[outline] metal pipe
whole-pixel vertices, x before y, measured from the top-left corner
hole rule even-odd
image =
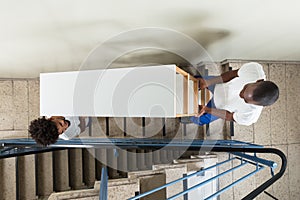
[[[165,139],[161,140],[157,140],[138,139],[136,138],[129,140],[97,138],[87,139],[89,140],[77,138],[67,141],[59,141],[55,144],[50,146],[52,148],[24,152],[18,153],[18,155],[26,155],[33,154],[50,151],[60,150],[64,148],[117,148],[115,147],[130,149],[151,149],[153,150],[163,148],[161,147],[172,149],[185,149],[193,151],[199,151],[199,150],[203,152],[207,151],[218,152],[233,152],[264,153],[277,154],[281,159],[281,167],[278,173],[247,195],[244,199],[254,199],[258,195],[283,176],[287,166],[287,161],[286,157],[283,152],[277,149],[271,148],[264,148],[261,146],[253,144],[248,144],[243,142],[237,141],[205,141],[205,143],[200,140],[167,140]],[[28,139],[15,139],[13,140],[0,140],[0,145],[3,147],[7,146],[24,147],[37,147],[35,141]],[[3,158],[13,157],[17,156],[17,153],[15,154],[10,154],[0,155],[0,159]]]
[[[59,140],[54,144],[48,146],[51,147],[55,147],[78,148],[101,148],[105,147],[108,148],[112,146],[117,146],[129,148],[150,148],[158,147],[156,148],[167,147],[172,147],[176,148],[181,147],[197,148],[202,147],[225,147],[223,148],[230,147],[243,147],[254,148],[263,147],[257,145],[238,141],[210,140],[192,140],[187,139],[183,140],[179,139],[159,139],[137,138],[128,139],[120,138],[74,138],[68,141],[64,140]],[[37,145],[34,140],[30,139],[11,139],[9,140],[0,140],[0,144],[6,147],[10,146],[19,147],[42,147]]]
[[[20,149],[16,148],[12,149],[13,151],[14,152],[9,151],[3,152],[5,153],[0,153],[0,159],[14,157],[28,155],[40,153],[49,152],[60,150],[63,150],[67,148],[50,148],[46,147],[44,148],[22,148]]]
[[[262,164],[275,169],[277,167],[277,163],[275,163],[275,162],[260,158],[246,154],[238,152],[232,152],[232,154],[233,154],[240,157],[250,160],[254,161],[254,162]]]
[[[8,151],[12,151],[10,150],[17,148],[13,146],[14,147],[8,147],[0,151],[1,154]]]
[[[271,178],[262,184],[257,188],[250,193],[241,200],[244,200],[253,199],[268,188],[268,187],[274,183],[281,177],[282,177],[286,169],[287,165],[287,161],[286,157],[283,152],[277,149],[269,148],[263,148],[265,149],[260,149],[256,152],[265,153],[273,153],[281,157],[281,167],[279,172]]]
[[[99,200],[107,200],[108,190],[108,179],[107,168],[105,165],[103,168],[102,166],[101,178],[100,191],[99,196]]]
[[[238,169],[243,166],[247,164],[247,162],[244,162],[237,166],[218,175],[204,181],[188,189],[173,196],[167,199],[168,200],[172,200],[177,198],[185,194],[202,186],[210,182],[211,181],[212,181],[229,173],[230,172],[231,172]]]
[[[215,165],[199,171],[193,173],[189,175],[185,176],[184,177],[173,181],[162,186],[156,188],[152,190],[146,192],[134,197],[127,199],[130,200],[135,200],[141,198],[158,191],[163,189],[174,184],[187,179],[193,176],[195,176],[206,171],[216,167],[222,165],[235,159],[236,158],[232,158],[227,160],[226,160],[222,162],[218,163]]]
[[[239,179],[231,184],[222,189],[210,196],[205,199],[206,200],[212,199],[213,198],[233,187],[242,181],[252,176],[264,168],[265,167],[261,167],[248,174]]]

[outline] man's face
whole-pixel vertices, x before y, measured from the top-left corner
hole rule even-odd
[[[53,121],[55,123],[58,130],[58,133],[61,134],[69,127],[69,123],[66,121],[64,117],[60,116],[52,116],[49,120]]]
[[[253,93],[260,81],[264,81],[262,80],[258,80],[257,82],[253,83],[246,84],[242,90],[239,95],[246,103],[250,104],[259,105],[256,101],[253,100]]]

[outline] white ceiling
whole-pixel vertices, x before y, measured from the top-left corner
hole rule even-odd
[[[225,0],[133,0],[122,1],[112,0],[108,1],[66,0],[28,0],[24,1],[14,0],[0,0],[0,78],[17,78],[38,77],[40,72],[66,71],[83,69],[98,66],[102,68],[109,67],[111,62],[116,66],[125,66],[146,65],[150,63],[174,63],[181,62],[177,54],[192,63],[200,62],[205,57],[215,61],[220,61],[227,58],[236,59],[298,60],[300,60],[300,1],[296,0]],[[201,45],[207,52],[203,57],[199,49]]]

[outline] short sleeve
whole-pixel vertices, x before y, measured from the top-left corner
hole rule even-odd
[[[258,63],[254,62],[250,62],[243,65],[242,66],[238,71],[238,75],[239,77],[247,79],[252,80],[266,79],[265,73],[262,66]]]
[[[234,121],[238,124],[241,125],[249,126],[253,124],[254,123],[256,122],[252,122],[250,117],[240,113],[234,113],[233,116]]]
[[[246,112],[234,112],[233,114],[233,118],[234,120],[237,124],[249,126],[253,124],[254,123],[256,123],[259,118],[263,108],[262,106],[255,106],[255,109],[249,110]]]
[[[73,138],[79,135],[81,131],[79,126],[80,120],[79,122],[79,117],[67,117],[65,118],[71,122],[71,124],[67,129],[65,132],[60,135],[59,134],[59,138],[66,140],[72,139]]]

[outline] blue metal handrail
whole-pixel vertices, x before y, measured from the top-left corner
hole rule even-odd
[[[102,200],[107,200],[107,196],[108,192],[107,188],[108,186],[108,175],[107,168],[105,165],[103,168],[102,166],[101,177],[101,182],[99,195],[99,199]]]
[[[208,200],[214,198],[216,196],[217,196],[231,188],[244,180],[252,176],[261,170],[265,168],[263,167],[258,167],[257,169],[246,175],[236,181],[229,185],[224,188],[223,188],[214,194],[213,194],[205,199],[206,200]]]
[[[23,155],[33,154],[70,148],[106,148],[139,149],[151,149],[153,150],[162,148],[179,150],[180,149],[205,152],[209,151],[216,152],[227,152],[231,153],[236,152],[241,153],[270,153],[278,155],[281,159],[281,167],[278,173],[257,188],[245,197],[242,199],[253,199],[275,182],[283,175],[286,169],[287,161],[285,155],[280,150],[272,148],[263,148],[262,146],[239,141],[221,140],[213,140],[209,141],[197,140],[180,140],[172,139],[174,140],[162,139],[139,139],[135,138],[131,139],[105,138],[99,138],[87,139],[77,138],[67,141],[59,140],[56,144],[45,147],[38,146],[32,139],[0,140],[0,144],[4,151],[0,152],[0,159],[3,158],[13,157]],[[16,147],[18,148],[6,149],[10,147]]]
[[[237,157],[235,157],[216,164],[207,168],[200,170],[189,175],[178,179],[164,185],[151,190],[136,196],[128,199],[129,200],[136,200],[154,193],[165,188],[175,184],[181,181],[183,181],[201,174],[206,171],[220,166],[228,162],[232,161],[236,159],[240,159]],[[254,164],[250,162],[245,160],[242,160],[241,164],[223,172],[220,174],[210,178],[194,186],[175,195],[169,198],[166,199],[168,200],[172,200],[184,195],[205,185],[206,184],[219,178],[248,164]],[[256,165],[256,170],[250,173],[231,184],[220,190],[214,194],[206,198],[207,199],[211,199],[215,197],[226,191],[242,181],[252,176],[256,173],[265,168],[264,167],[264,166],[257,164]],[[245,155],[241,155],[241,157],[246,157],[251,160],[257,162],[265,164],[268,166],[272,167],[274,166],[274,162],[259,158],[255,157],[247,157],[246,154]]]
[[[188,189],[173,196],[169,198],[168,199],[168,200],[172,200],[177,198],[183,195],[188,193],[189,192],[199,188],[200,187],[208,183],[225,175],[229,173],[246,165],[248,163],[244,162],[237,166],[218,175],[206,180],[205,181],[198,184]],[[234,186],[233,184],[232,187]]]
[[[236,158],[232,158],[225,161],[219,163],[215,165],[201,170],[193,173],[184,177],[181,178],[173,181],[164,185],[159,187],[152,190],[131,198],[128,200],[133,200],[141,198],[150,194],[156,192],[172,185],[177,183],[181,181],[187,180],[187,179],[198,175],[201,174],[206,171],[214,168],[221,165],[231,161],[235,159]]]

